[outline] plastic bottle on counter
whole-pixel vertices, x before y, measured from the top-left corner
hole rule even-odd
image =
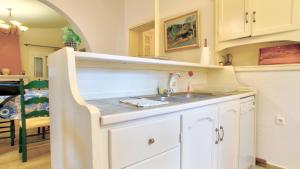
[[[205,37],[204,44],[204,45],[201,51],[201,56],[200,63],[204,65],[209,65],[210,63],[210,50],[207,43],[207,39]]]

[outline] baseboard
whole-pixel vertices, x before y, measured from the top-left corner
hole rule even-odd
[[[289,168],[278,165],[270,162],[268,162],[268,166],[273,167],[275,169],[289,169]]]
[[[286,169],[288,168],[280,167],[277,165],[272,164],[267,162],[267,160],[259,158],[256,158],[256,165],[262,167],[266,168],[266,169],[270,168],[275,169]]]
[[[266,169],[267,165],[267,161],[265,159],[257,158],[256,159],[256,165],[258,166],[265,167]]]

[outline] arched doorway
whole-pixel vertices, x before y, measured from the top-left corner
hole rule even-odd
[[[45,1],[43,2],[36,0],[1,0],[0,13],[0,36],[1,44],[2,44],[0,56],[1,63],[0,64],[0,68],[6,68],[10,70],[10,74],[13,75],[25,74],[29,80],[40,79],[47,79],[47,64],[46,59],[49,54],[60,48],[64,47],[64,34],[62,28],[67,27],[73,29],[79,36],[82,42],[78,49],[82,51],[89,51],[89,45],[85,38],[76,24],[67,16],[62,11]],[[30,29],[25,31],[21,31],[20,27],[25,26]],[[16,21],[22,26],[12,25],[12,21]],[[16,29],[14,28],[19,28],[19,31],[10,31]],[[10,28],[6,28],[5,26],[10,26]],[[10,34],[9,32],[14,32],[14,34]]]
[[[91,51],[89,43],[85,37],[85,36],[81,30],[79,25],[74,21],[73,20],[66,12],[49,1],[47,0],[36,0],[44,4],[50,8],[58,13],[66,19],[71,26],[76,32],[77,33],[79,34],[82,39],[82,40],[85,45],[86,52],[87,51]]]

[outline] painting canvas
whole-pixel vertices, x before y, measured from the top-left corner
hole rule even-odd
[[[196,11],[165,21],[164,25],[165,27],[165,37],[164,35],[165,41],[165,51],[168,52],[174,51],[182,49],[193,48],[199,47],[199,38],[198,19],[198,11]]]
[[[300,63],[300,44],[292,44],[290,45],[286,45],[273,47],[263,48],[260,49],[259,64],[262,65],[282,64],[287,64]]]

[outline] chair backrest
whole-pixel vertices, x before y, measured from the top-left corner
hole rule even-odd
[[[22,119],[32,118],[37,117],[45,117],[49,116],[49,111],[47,110],[34,110],[30,112],[26,112],[26,106],[41,104],[47,104],[49,103],[49,99],[48,97],[40,96],[32,96],[31,98],[27,99],[25,99],[26,90],[31,90],[29,91],[38,90],[42,90],[40,89],[47,90],[48,88],[48,81],[44,80],[38,80],[32,81],[25,85],[24,86],[24,82],[21,78],[20,83],[20,95],[21,113]]]

